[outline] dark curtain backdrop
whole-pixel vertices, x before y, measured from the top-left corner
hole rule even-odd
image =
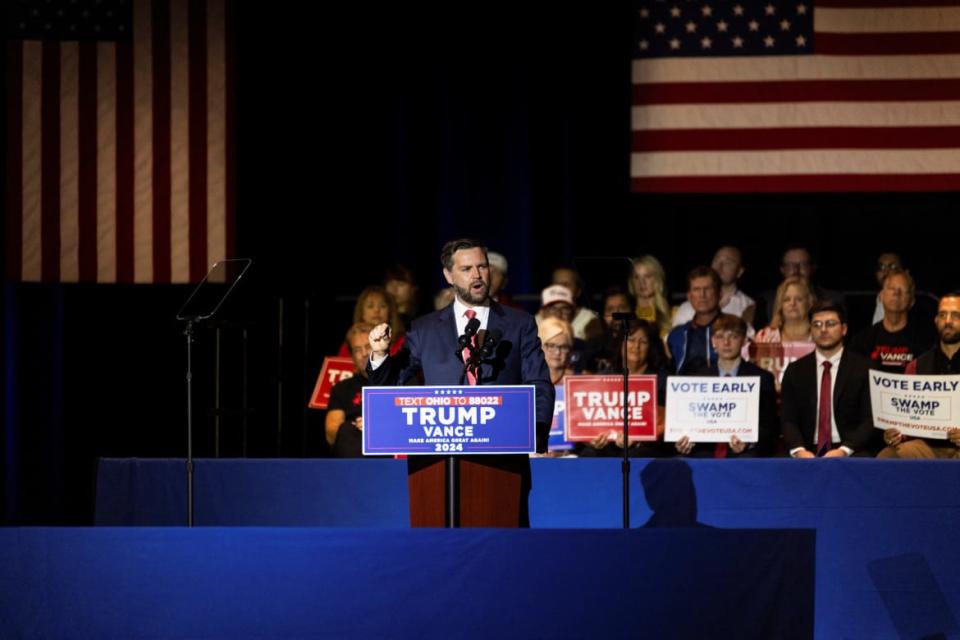
[[[510,260],[510,292],[535,293],[546,284],[552,266],[583,256],[627,256],[651,252],[663,259],[673,291],[683,291],[685,270],[709,259],[715,246],[732,241],[745,249],[748,267],[744,289],[756,291],[776,284],[778,254],[789,241],[809,244],[818,253],[823,283],[843,289],[871,289],[874,258],[881,250],[900,250],[924,289],[939,291],[960,286],[955,260],[957,193],[677,196],[635,196],[628,191],[631,18],[629,7],[600,5],[534,10],[515,6],[475,5],[443,9],[300,6],[275,11],[237,3],[237,255],[254,258],[254,269],[225,313],[220,332],[220,431],[214,430],[215,330],[199,331],[195,355],[196,454],[202,456],[324,456],[321,413],[304,410],[323,356],[335,352],[350,321],[353,297],[364,285],[379,282],[385,265],[400,260],[418,273],[424,309],[441,281],[438,256],[442,241],[460,235],[477,235]],[[2,511],[4,524],[82,524],[92,522],[95,461],[100,456],[185,456],[185,343],[173,316],[191,289],[185,286],[45,285],[6,283],[3,294],[3,365]],[[580,260],[593,293],[625,277],[621,267]]]

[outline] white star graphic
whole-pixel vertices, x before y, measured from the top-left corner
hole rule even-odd
[[[764,39],[764,43],[765,47],[770,48],[774,47],[775,41],[773,37],[768,35]]]
[[[706,5],[701,8],[702,15],[705,17],[708,17],[712,15],[712,9],[713,8],[708,5]]]
[[[722,20],[716,24],[718,32],[726,32],[727,30],[728,25],[729,24]]]
[[[701,46],[703,49],[707,49],[711,48],[712,42],[712,41],[709,37],[705,37],[701,39]]]
[[[791,24],[788,20],[785,19],[780,22],[780,27],[782,31],[789,31]]]
[[[648,18],[649,16],[649,9],[646,7],[644,7],[639,10],[639,14],[641,18]]]
[[[769,4],[764,7],[765,15],[771,16],[774,15],[775,11],[776,11],[775,7],[771,4]]]
[[[744,14],[744,10],[742,6],[738,4],[733,7],[733,14],[736,16],[743,16]]]
[[[806,40],[804,36],[802,35],[798,35],[795,40],[798,47],[804,47],[806,44]]]
[[[670,9],[670,13],[672,17],[680,17],[681,13],[680,7],[674,6]]]
[[[670,48],[676,50],[680,48],[680,42],[678,39],[674,38],[670,40],[669,45],[670,43]]]
[[[642,40],[639,42],[639,46],[640,50],[646,50],[649,48],[649,44],[647,40]]]
[[[665,25],[662,23],[656,23],[654,28],[656,33],[661,34],[665,33]]]
[[[685,25],[687,33],[692,33],[696,32],[697,26],[694,22],[690,21]]]
[[[805,15],[807,12],[807,7],[806,5],[801,3],[797,5],[796,9],[796,13],[799,15]]]
[[[749,30],[754,32],[758,31],[759,25],[759,23],[755,20],[751,20],[748,24]]]
[[[742,48],[743,44],[743,40],[741,37],[737,36],[732,39],[732,43],[734,48]]]

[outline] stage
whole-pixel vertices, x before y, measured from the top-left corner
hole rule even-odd
[[[534,459],[530,530],[411,530],[405,527],[405,463],[392,460],[199,460],[196,469],[196,530],[186,530],[183,460],[103,460],[100,466],[96,527],[84,529],[3,529],[0,636],[81,637],[591,637],[779,637],[856,638],[959,637],[960,585],[956,532],[960,526],[960,466],[949,462],[741,460],[633,461],[632,530],[620,530],[620,461]]]

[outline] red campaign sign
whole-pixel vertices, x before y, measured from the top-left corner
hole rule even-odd
[[[326,357],[324,361],[308,406],[314,409],[327,409],[331,390],[336,383],[352,377],[355,373],[354,363],[350,357]]]
[[[748,347],[749,360],[774,375],[778,390],[782,381],[784,371],[790,363],[814,351],[816,345],[812,342],[803,342],[787,341],[789,342],[751,343]]]
[[[564,380],[565,408],[565,436],[568,441],[589,442],[601,433],[615,433],[622,430],[623,420],[623,378],[615,375],[585,375],[581,376],[567,376]],[[628,386],[628,431],[630,438],[643,441],[653,441],[657,439],[657,377],[653,375],[630,376]]]

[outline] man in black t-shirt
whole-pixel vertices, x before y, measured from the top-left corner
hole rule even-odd
[[[355,368],[354,377],[339,381],[331,390],[325,425],[326,436],[334,457],[348,458],[353,457],[362,457],[362,389],[367,383],[365,366],[370,354],[369,335],[372,325],[358,323],[351,326],[346,335],[346,340]]]
[[[871,368],[891,373],[904,373],[908,365],[934,344],[935,336],[931,329],[916,322],[909,322],[909,312],[913,305],[915,287],[913,279],[907,271],[889,271],[883,281],[883,286],[880,293],[880,301],[884,311],[883,319],[872,326],[853,337],[849,344],[850,349],[871,360]]]

